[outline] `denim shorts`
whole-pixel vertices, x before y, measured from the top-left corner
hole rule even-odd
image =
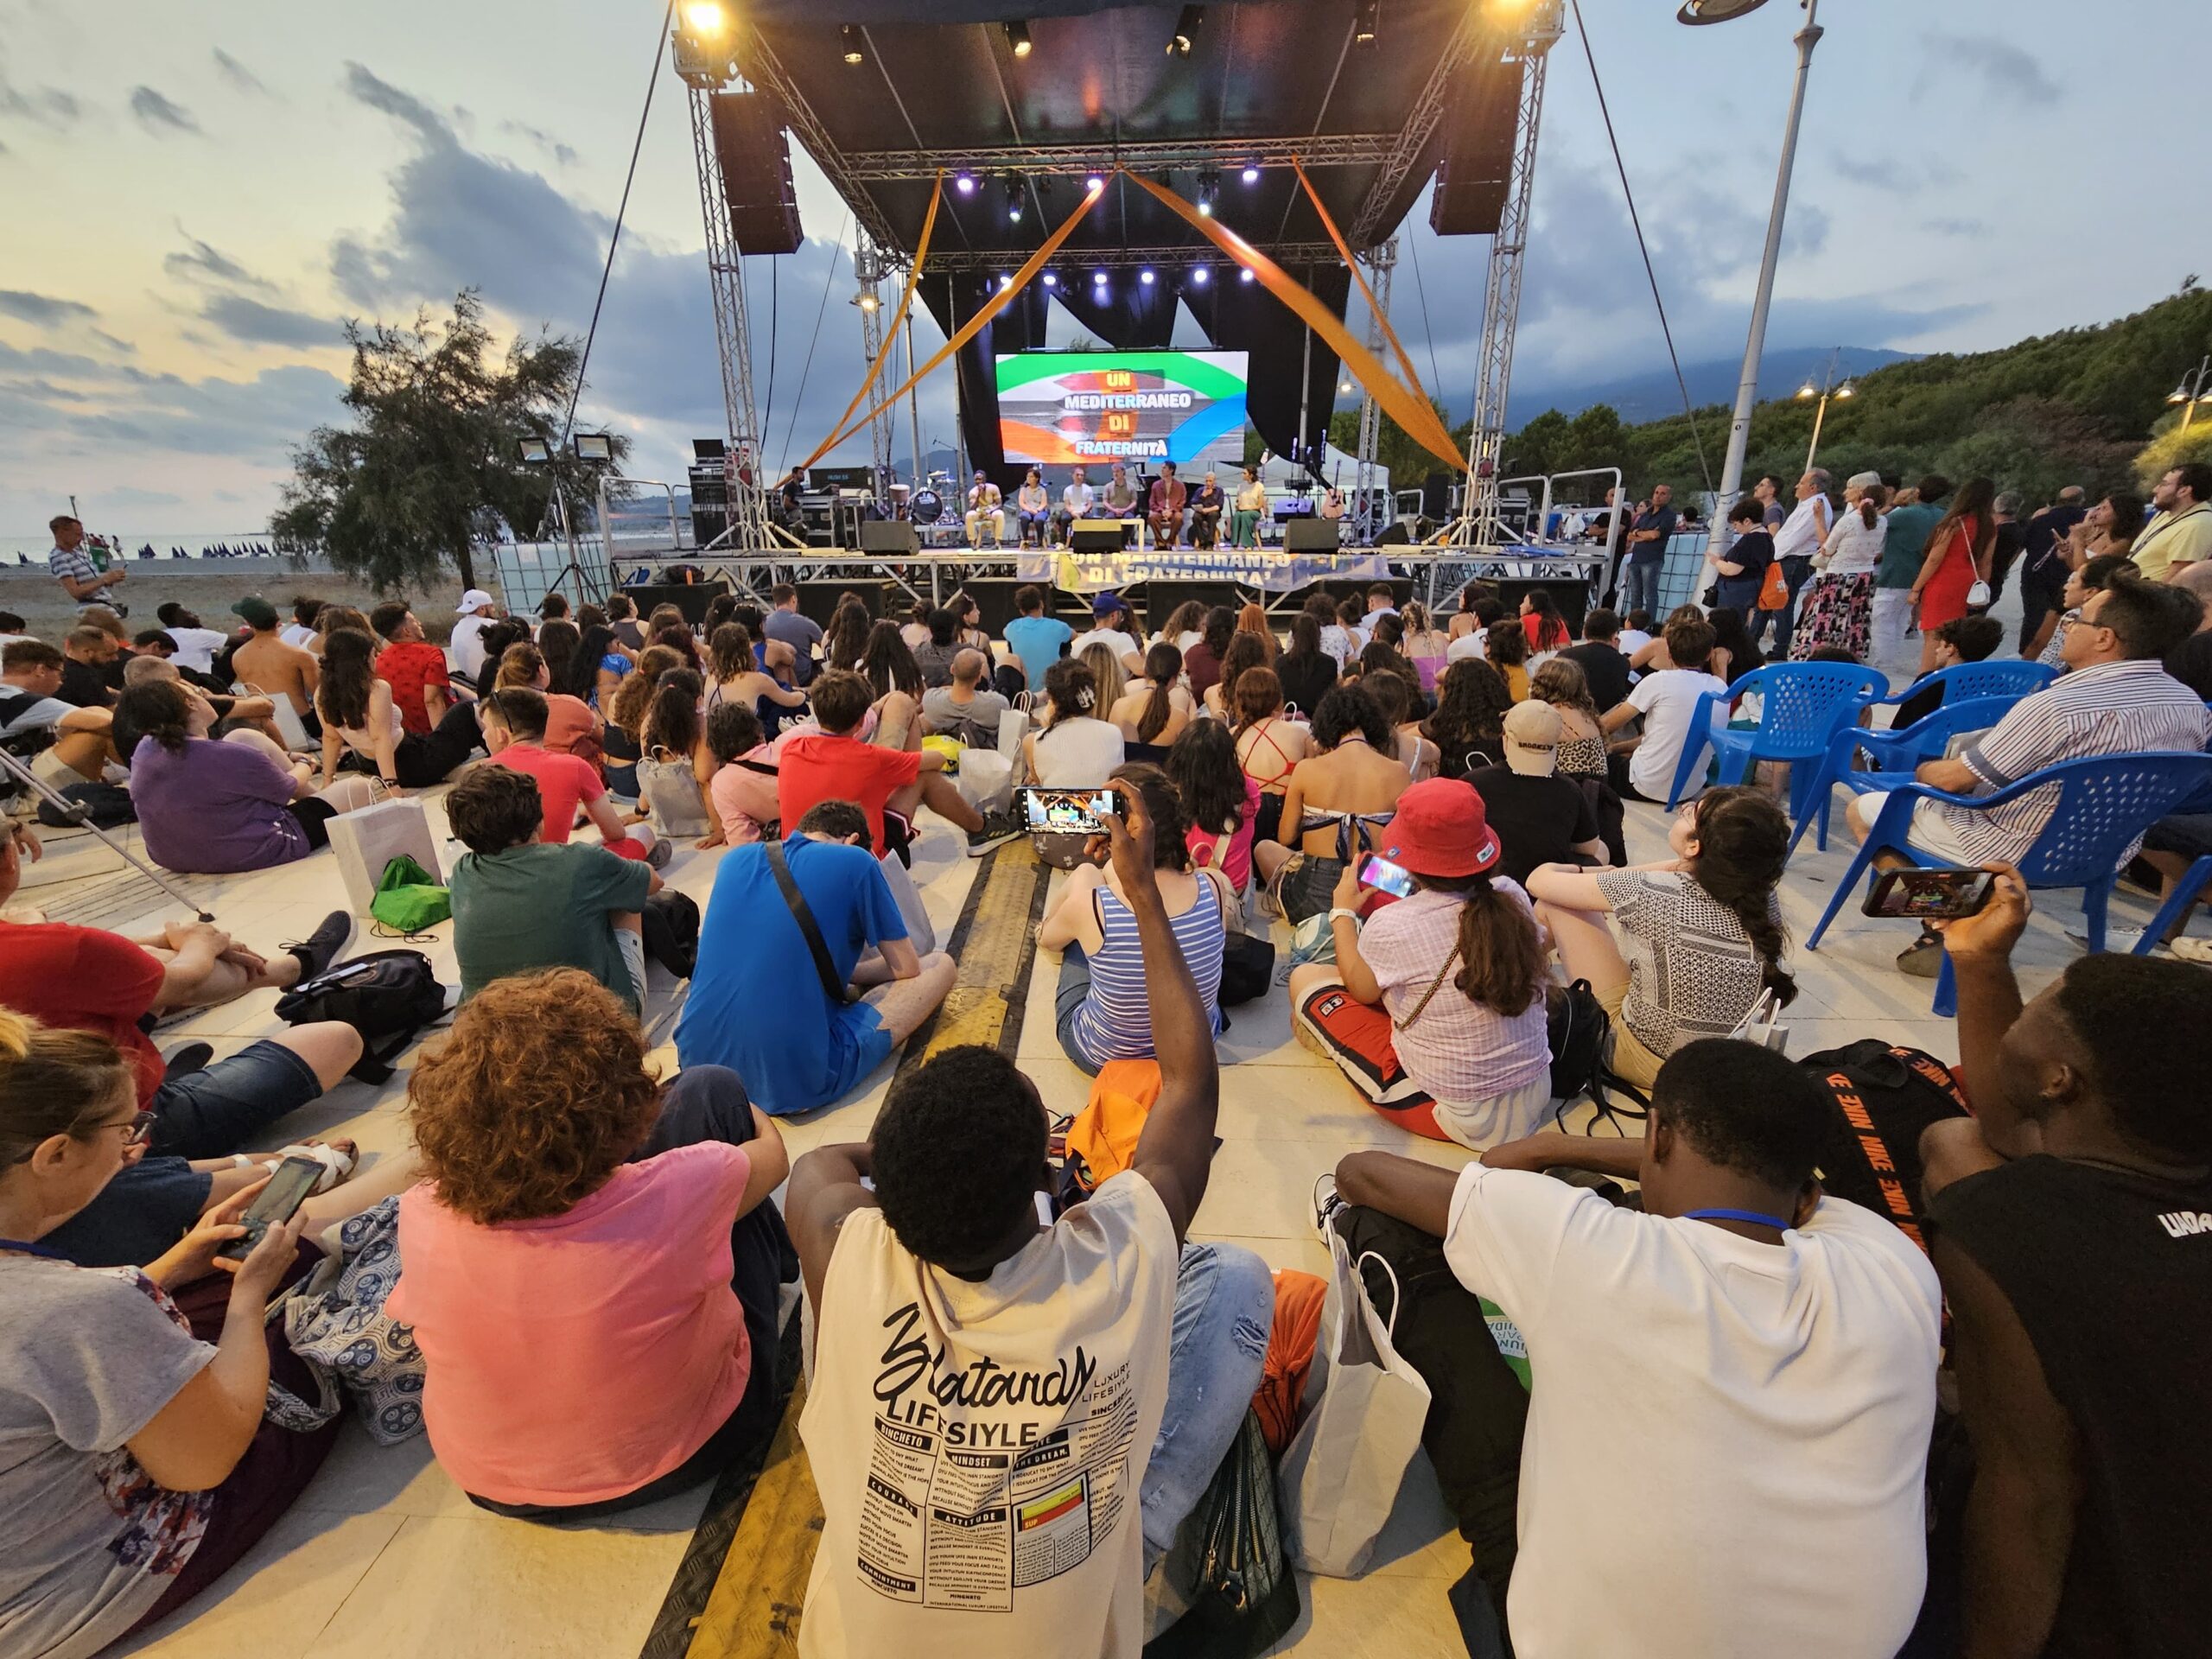
[[[297,1052],[265,1039],[254,1043],[236,1055],[214,1061],[203,1069],[163,1081],[149,1103],[156,1116],[150,1137],[151,1151],[189,1159],[220,1157],[237,1152],[270,1124],[319,1098],[323,1091],[315,1071]]]

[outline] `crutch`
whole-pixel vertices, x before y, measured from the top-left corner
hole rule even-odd
[[[28,790],[51,808],[66,826],[85,829],[131,867],[173,899],[193,911],[200,924],[213,923],[214,916],[107,831],[92,822],[87,805],[68,799],[40,779],[8,743],[0,742],[0,772],[14,781],[7,794],[18,798]]]

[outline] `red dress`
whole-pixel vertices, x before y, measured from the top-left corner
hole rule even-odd
[[[1941,565],[1923,588],[1918,613],[1919,625],[1923,632],[1967,614],[1967,596],[1977,577],[1973,550],[1978,537],[1977,518],[1968,515],[1954,524]]]

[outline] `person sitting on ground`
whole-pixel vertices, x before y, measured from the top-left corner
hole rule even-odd
[[[887,879],[869,846],[872,824],[864,808],[850,800],[823,798],[797,816],[785,807],[785,839],[734,848],[722,858],[705,912],[696,969],[675,1039],[681,1065],[727,1065],[739,1075],[756,1105],[775,1116],[811,1111],[843,1097],[879,1066],[940,1004],[952,986],[956,965],[944,952],[918,956]],[[783,886],[786,874],[827,957],[817,957]],[[817,696],[830,696],[840,676],[823,675]]]
[[[230,645],[230,636],[219,630],[205,628],[197,614],[174,601],[156,607],[156,620],[173,641],[181,670],[204,674],[212,674],[215,655]],[[289,637],[294,630],[287,628],[280,636],[289,645],[302,645],[303,642]],[[303,601],[319,610],[321,601]],[[296,619],[300,607],[296,602]]]
[[[709,672],[706,679],[705,712],[709,716],[722,706],[739,703],[751,709],[769,740],[779,734],[785,723],[804,717],[808,697],[794,680],[795,658],[788,643],[772,639],[765,642],[766,651],[773,654],[775,671],[760,667],[748,629],[732,621],[715,627],[709,641]]]
[[[1965,1511],[1965,1652],[2186,1654],[2202,1643],[2209,1562],[2196,1504],[2212,1467],[2198,1427],[2211,1357],[2212,1266],[2202,1248],[2212,1205],[2212,1138],[2201,1107],[2212,974],[2203,966],[2108,952],[2080,958],[2024,1006],[2011,962],[2031,906],[2026,887],[2012,868],[1993,862],[1997,889],[1985,909],[1942,925],[1958,979],[1958,1048],[1975,1116],[1932,1125],[1921,1140],[1935,1265],[1949,1305],[1960,1404],[1976,1465]]]
[[[474,997],[493,981],[558,967],[581,969],[626,1002],[633,1016],[641,1009],[645,983],[641,914],[646,899],[661,883],[651,865],[583,842],[548,842],[543,835],[546,809],[534,775],[503,764],[476,768],[453,787],[445,802],[453,835],[468,849],[449,876],[462,1000]]]
[[[1459,595],[1456,609],[1449,619],[1446,630],[1450,640],[1455,642],[1471,634],[1478,633],[1491,621],[1504,614],[1497,587],[1491,582],[1477,579],[1465,584]],[[1500,606],[1498,609],[1485,616],[1478,608],[1485,603]]]
[[[285,643],[312,651],[319,645],[321,637],[315,627],[324,601],[307,596],[296,596],[291,603],[293,623],[282,630],[280,636]]]
[[[1522,622],[1515,617],[1492,623],[1485,632],[1485,658],[1505,680],[1510,696],[1516,703],[1529,696],[1529,642]]]
[[[1421,733],[1425,710],[1420,703],[1409,664],[1407,673],[1401,673],[1377,667],[1364,669],[1358,683],[1370,692],[1395,734],[1394,755],[1407,766],[1414,783],[1437,776],[1441,755],[1438,746]],[[1370,646],[1369,656],[1376,654],[1379,647]]]
[[[1892,716],[1891,729],[1901,729],[1914,724],[1942,708],[1946,695],[1942,683],[1929,684],[1931,676],[1952,666],[1986,660],[2004,643],[2004,624],[1984,613],[1974,613],[1941,624],[1935,628],[1934,668],[1915,680]]]
[[[118,647],[112,637],[99,627],[79,626],[71,629],[64,637],[61,683],[54,694],[60,700],[78,708],[111,709],[115,695],[107,683],[107,668],[118,659]]]
[[[326,638],[316,698],[322,721],[321,773],[326,791],[335,782],[340,757],[347,750],[370,762],[390,791],[430,787],[442,782],[485,745],[474,703],[457,700],[427,736],[406,731],[390,684],[373,674],[374,642],[365,632],[340,627]]]
[[[1379,839],[1377,854],[1413,877],[1415,892],[1360,920],[1359,906],[1373,896],[1355,867],[1346,866],[1331,897],[1334,960],[1294,969],[1288,991],[1300,1039],[1335,1062],[1377,1113],[1417,1135],[1479,1148],[1528,1133],[1546,1114],[1551,1097],[1546,1005],[1546,943],[1522,888],[1503,875],[1500,837],[1487,825],[1484,801],[1466,783],[1438,778],[1408,788]]]
[[[1532,871],[1542,865],[1605,864],[1607,855],[1592,803],[1580,784],[1555,772],[1563,726],[1558,711],[1545,702],[1533,700],[1516,705],[1505,716],[1503,733],[1503,765],[1481,767],[1466,777],[1484,801],[1487,821],[1504,848],[1500,867],[1505,876],[1525,886]]]
[[[1585,677],[1590,698],[1600,709],[1613,707],[1626,698],[1630,686],[1630,670],[1619,644],[1621,631],[1620,618],[1611,609],[1598,607],[1585,613],[1582,642],[1565,647],[1559,655],[1576,664]]]
[[[1440,776],[1460,779],[1482,766],[1497,763],[1502,758],[1503,720],[1515,702],[1503,676],[1479,656],[1462,657],[1449,663],[1440,682],[1437,709],[1420,728],[1421,734],[1436,745]]]
[[[1065,659],[1054,664],[1045,677],[1041,728],[1023,739],[1025,771],[1036,784],[1047,787],[1083,789],[1101,787],[1125,759],[1125,740],[1121,728],[1099,716],[1099,697],[1092,669],[1080,662]]]
[[[172,660],[148,652],[133,658],[124,671],[124,689],[155,679],[175,683],[190,697],[204,702],[214,717],[210,735],[252,746],[289,771],[294,764],[294,756],[285,748],[273,724],[274,700],[266,697],[227,696],[207,691],[175,666]],[[141,734],[122,715],[119,706],[110,733],[119,753],[134,751]]]
[[[855,802],[868,819],[869,844],[879,857],[888,849],[884,827],[887,809],[909,823],[924,804],[969,836],[972,847],[985,832],[984,820],[944,774],[944,756],[936,751],[921,749],[918,726],[912,732],[915,747],[888,747],[863,741],[859,734],[874,701],[869,683],[859,675],[833,671],[819,677],[812,690],[812,703],[819,731],[788,735],[779,749],[778,815],[787,833],[820,801]]]
[[[2090,595],[2061,635],[2069,671],[2052,684],[2023,699],[1958,756],[1924,761],[1914,771],[1916,782],[1952,795],[1983,796],[2063,762],[2104,755],[2202,751],[2212,738],[2212,714],[2192,690],[2166,672],[2162,659],[2195,632],[2204,607],[2187,589],[2128,575]],[[1974,866],[1992,861],[2018,862],[2036,843],[2058,806],[2060,785],[2036,788],[2000,806],[1980,809],[1939,800],[1916,801],[1909,832],[1914,850],[1948,864]],[[1927,930],[1896,959],[1901,970],[1926,978],[1939,972],[1942,948],[1935,930]],[[1853,797],[1846,810],[1849,828],[1862,842],[1869,836],[1888,795],[1878,791]],[[1875,855],[1883,868],[1904,861],[1897,850],[1883,847]],[[2122,866],[2137,852],[2139,840],[2120,855]]]
[[[1419,690],[1424,698],[1434,698],[1437,683],[1448,662],[1450,634],[1434,626],[1427,605],[1410,601],[1402,610],[1404,633],[1398,645],[1415,670]]]
[[[1236,741],[1230,728],[1218,719],[1192,721],[1170,748],[1163,768],[1176,792],[1186,824],[1186,845],[1195,868],[1220,869],[1240,899],[1250,886],[1253,847],[1262,797],[1260,783],[1245,773],[1238,759]]]
[[[278,613],[265,599],[249,596],[229,607],[251,630],[250,636],[231,652],[229,675],[233,682],[249,686],[260,694],[287,698],[311,735],[316,735],[317,699],[321,663],[316,653],[287,644],[278,633]],[[359,613],[327,606],[317,620],[325,626],[325,651],[329,630],[337,626],[340,616],[359,617]]]
[[[552,846],[569,842],[580,807],[600,832],[605,849],[620,858],[664,868],[672,854],[670,846],[647,824],[624,825],[596,772],[586,761],[550,750],[544,742],[548,699],[527,687],[499,691],[482,702],[483,734],[493,760],[499,766],[530,776],[537,791],[542,808],[541,841]]]
[[[405,731],[426,736],[436,727],[456,699],[444,650],[428,642],[421,622],[404,601],[388,601],[370,613],[371,624],[378,638],[386,642],[375,658],[375,675],[388,684]]]
[[[1872,1659],[1897,1653],[1914,1627],[1926,1578],[1924,1478],[1935,1408],[1942,1306],[1936,1276],[1916,1243],[1881,1215],[1820,1192],[1816,1163],[1828,1141],[1834,1107],[1815,1074],[1757,1044],[1707,1039],[1675,1052],[1656,1079],[1640,1164],[1641,1209],[1615,1207],[1597,1192],[1497,1162],[1500,1148],[1457,1171],[1373,1150],[1343,1158],[1325,1224],[1357,1249],[1378,1249],[1404,1283],[1442,1265],[1468,1294],[1440,1297],[1427,1310],[1432,1328],[1398,1322],[1399,1351],[1433,1355],[1446,1330],[1484,1330],[1483,1298],[1516,1326],[1532,1375],[1524,1435],[1500,1436],[1522,1388],[1502,1364],[1430,1370],[1439,1402],[1427,1440],[1444,1451],[1439,1484],[1512,1513],[1514,1440],[1519,1440],[1518,1540],[1482,1538],[1483,1513],[1455,1504],[1491,1595],[1504,1584],[1511,1650],[1527,1659],[1631,1653],[1662,1659],[1809,1649]],[[1596,1526],[1618,1541],[1605,1570],[1593,1573],[1586,1546]]]
[[[1684,746],[1689,741],[1694,721],[1704,715],[1708,706],[1700,702],[1707,694],[1726,691],[1726,683],[1707,670],[1713,654],[1715,636],[1712,625],[1701,618],[1676,616],[1669,620],[1663,643],[1670,665],[1644,672],[1624,701],[1606,710],[1599,723],[1609,736],[1641,715],[1643,721],[1642,735],[1624,760],[1617,754],[1611,762],[1613,788],[1625,798],[1664,803],[1670,795]],[[1682,798],[1694,799],[1706,787],[1703,772],[1694,772],[1682,785]]]
[[[1155,836],[1133,789],[1122,788],[1130,818],[1108,820],[1115,875],[1135,914],[1161,1083],[1126,1169],[1049,1223],[1038,1209],[1050,1124],[1036,1084],[996,1049],[967,1045],[944,1052],[896,1079],[867,1142],[813,1149],[796,1163],[786,1203],[817,1332],[814,1379],[800,1427],[826,1517],[803,1613],[810,1653],[993,1652],[1012,1627],[1039,1659],[1135,1653],[1145,1636],[1142,1582],[1194,1509],[1242,1427],[1263,1364],[1274,1297],[1268,1268],[1246,1249],[1187,1240],[1213,1158],[1218,1065],[1200,997],[1149,871]],[[1049,1574],[1016,1574],[995,1612],[970,1612],[951,1599],[887,1598],[868,1566],[880,1549],[919,1561],[925,1494],[956,1465],[932,1478],[928,1452],[901,1464],[913,1498],[887,1521],[875,1440],[899,1421],[924,1419],[943,1431],[937,1446],[1097,1446],[1097,1424],[1119,1424],[1074,1488],[1048,1490],[1085,1512]],[[972,1386],[995,1375],[1016,1387]]]
[[[792,649],[793,683],[801,689],[810,684],[818,669],[814,652],[825,639],[823,628],[800,612],[798,589],[790,582],[774,584],[770,592],[770,608],[763,619],[763,633],[768,641],[785,644]],[[716,630],[708,630],[710,643]]]
[[[619,1514],[707,1482],[767,1444],[779,1417],[775,1376],[780,1284],[796,1276],[796,1257],[771,1195],[788,1173],[788,1156],[775,1125],[749,1103],[739,1078],[719,1065],[687,1069],[662,1086],[646,1061],[647,1042],[628,1007],[585,972],[557,969],[499,981],[461,1009],[449,1036],[426,1050],[410,1077],[409,1100],[428,1178],[400,1200],[400,1229],[410,1244],[386,1311],[411,1327],[424,1359],[423,1421],[437,1460],[478,1506],[517,1519],[575,1522]]]
[[[1181,677],[1185,657],[1172,645],[1162,643],[1153,645],[1146,654],[1144,676],[1130,680],[1122,696],[1110,707],[1107,718],[1119,729],[1126,743],[1162,750],[1173,744],[1193,718],[1196,709],[1192,690]]]
[[[1571,643],[1572,636],[1555,598],[1548,590],[1535,588],[1523,596],[1519,614],[1533,661],[1537,666],[1551,654],[1562,650]]]
[[[919,741],[918,706],[925,688],[920,667],[898,630],[887,621],[879,621],[872,626],[866,647],[855,670],[871,687],[877,719],[872,741],[891,748],[908,748]]]
[[[1292,620],[1289,646],[1274,667],[1287,705],[1310,714],[1338,681],[1340,671],[1337,658],[1322,647],[1320,621],[1309,607]]]
[[[1624,814],[1622,802],[1611,784],[1607,740],[1602,728],[1600,710],[1593,700],[1582,668],[1569,652],[1563,652],[1538,670],[1531,677],[1531,700],[1548,705],[1560,719],[1560,738],[1554,759],[1555,773],[1575,783],[1590,802],[1605,854],[1605,861],[1618,868],[1629,862],[1624,840]]]
[[[706,806],[706,790],[714,772],[714,760],[705,741],[704,723],[699,712],[703,691],[697,674],[680,667],[664,676],[647,709],[641,732],[640,802],[662,842],[702,836],[702,846],[721,845],[719,826]]]
[[[499,659],[493,690],[536,690],[544,699],[547,708],[547,729],[542,743],[550,752],[574,755],[599,771],[604,756],[601,738],[604,720],[582,699],[551,690],[552,668],[539,645],[524,642],[508,646]],[[549,631],[569,628],[566,623],[548,624]]]
[[[1726,785],[1682,804],[1669,830],[1674,860],[1614,871],[1550,863],[1531,870],[1527,883],[1568,981],[1586,979],[1612,1020],[1607,1065],[1616,1077],[1648,1089],[1668,1055],[1698,1037],[1729,1035],[1768,991],[1786,1006],[1795,996],[1796,984],[1782,963],[1786,948],[1776,893],[1787,854],[1790,825],[1779,806],[1755,787]]]
[[[1068,655],[1079,658],[1087,648],[1096,643],[1107,645],[1124,673],[1141,673],[1142,666],[1141,635],[1128,604],[1116,594],[1106,592],[1095,597],[1092,607],[1094,624],[1091,629],[1071,640]]]
[[[1063,658],[1074,635],[1066,622],[1046,614],[1046,598],[1042,588],[1026,584],[1017,591],[1015,598],[1019,615],[1006,626],[1005,637],[1007,646],[1020,662],[1027,688],[1033,693],[1040,692],[1051,665]]]
[[[1318,752],[1300,762],[1289,777],[1275,842],[1256,844],[1254,855],[1264,879],[1273,885],[1281,873],[1280,899],[1283,913],[1293,924],[1326,911],[1342,871],[1372,850],[1375,833],[1384,824],[1412,779],[1407,767],[1392,754],[1395,736],[1371,696],[1356,684],[1337,686],[1325,698],[1312,723],[1311,736]]]
[[[707,743],[717,767],[709,785],[709,803],[720,823],[721,843],[734,847],[756,842],[774,831],[779,820],[779,773],[774,755],[752,709],[731,702],[714,710],[707,721]]]
[[[1455,626],[1447,650],[1447,662],[1457,662],[1470,658],[1487,661],[1488,630],[1508,617],[1507,607],[1494,594],[1477,599],[1468,628],[1461,632],[1456,626],[1465,614],[1453,618]]]
[[[984,652],[964,646],[952,658],[950,683],[925,692],[921,710],[925,734],[951,736],[964,746],[984,748],[997,747],[1001,718],[1012,706],[1006,697],[983,683],[989,660]]]
[[[1766,664],[1764,656],[1751,639],[1745,613],[1726,605],[1713,609],[1706,617],[1714,633],[1714,647],[1709,664],[1710,671],[1734,688],[1749,673]]]
[[[257,747],[208,737],[216,720],[212,706],[176,682],[153,679],[131,686],[124,691],[118,711],[141,735],[130,760],[132,799],[149,855],[166,869],[219,874],[264,868],[301,859],[327,844],[329,819],[372,803],[372,785],[359,776],[329,780],[318,790],[310,762],[286,766]]]
[[[958,613],[948,606],[937,607],[929,613],[929,640],[912,652],[925,690],[950,684],[951,677],[951,661],[961,647],[958,639],[960,620]]]
[[[1199,642],[1184,652],[1183,664],[1192,696],[1201,699],[1223,677],[1223,665],[1236,628],[1236,612],[1226,606],[1214,606],[1205,613]]]
[[[1337,604],[1333,627],[1324,626],[1323,645],[1338,659],[1341,671],[1349,670],[1371,638],[1366,625],[1367,613],[1358,598],[1347,597]]]
[[[1617,643],[1620,651],[1632,660],[1636,653],[1653,640],[1653,617],[1648,610],[1632,609],[1623,614],[1621,632]]]
[[[1253,823],[1255,843],[1278,841],[1282,800],[1291,772],[1311,751],[1310,728],[1286,718],[1283,690],[1275,671],[1259,667],[1247,670],[1236,680],[1234,733],[1237,759],[1246,778],[1261,791]]]
[[[78,708],[58,697],[64,666],[62,652],[41,639],[17,638],[0,650],[0,737],[16,739],[51,732],[54,741],[31,757],[31,770],[43,781],[58,789],[79,782],[99,782],[118,757],[111,741],[113,715],[110,709]]]
[[[623,677],[611,697],[601,701],[606,712],[602,739],[607,758],[606,779],[610,791],[634,801],[640,793],[636,764],[643,756],[642,734],[648,707],[663,676],[681,667],[683,656],[669,647],[647,646]]]

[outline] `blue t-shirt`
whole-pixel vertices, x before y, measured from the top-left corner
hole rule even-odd
[[[1009,622],[1004,632],[1008,645],[1022,663],[1029,691],[1041,693],[1046,672],[1072,639],[1073,632],[1068,624],[1051,616],[1021,616]]]
[[[675,1039],[680,1067],[721,1064],[737,1071],[753,1103],[772,1116],[811,1110],[836,1100],[890,1055],[891,1038],[867,1004],[832,1004],[819,980],[804,934],[781,894],[762,844],[735,847],[723,857],[703,918],[696,965]],[[794,834],[782,844],[791,875],[816,921],[840,981],[846,982],[866,948],[908,937],[908,930],[874,855],[865,848],[817,842]]]

